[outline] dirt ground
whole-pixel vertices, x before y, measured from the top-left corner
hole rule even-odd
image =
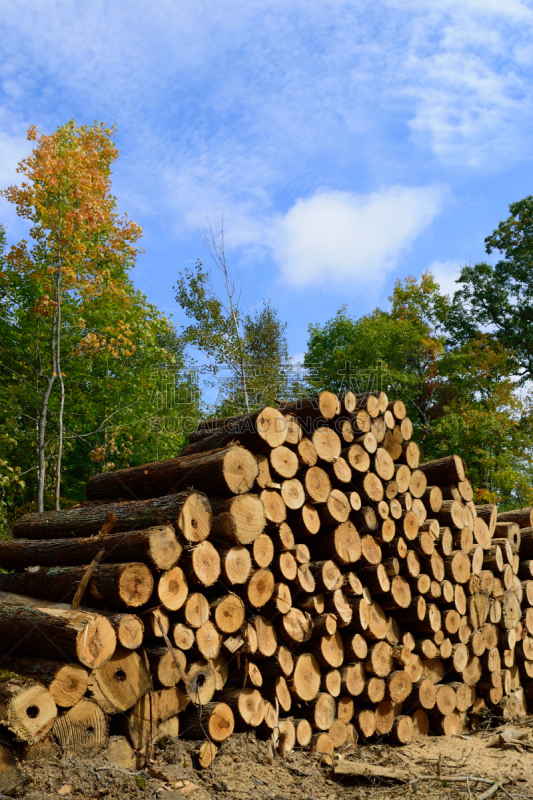
[[[381,743],[341,748],[332,759],[296,750],[283,759],[277,755],[273,761],[266,742],[256,740],[253,734],[236,734],[220,747],[212,770],[195,770],[194,765],[198,743],[172,739],[156,749],[152,762],[141,770],[129,770],[114,763],[101,754],[91,760],[63,755],[53,747],[42,748],[40,754],[20,765],[19,786],[7,788],[8,796],[33,800],[45,800],[105,798],[109,800],[180,800],[184,797],[200,800],[256,799],[275,800],[390,800],[404,796],[437,800],[475,800],[491,789],[491,781],[503,782],[503,788],[492,794],[492,798],[533,798],[533,719],[514,727],[524,737],[520,746],[513,745],[502,748],[487,747],[494,730],[461,737],[429,737],[404,747]],[[375,765],[403,771],[403,781],[373,780],[335,775],[335,766],[342,762],[362,761]],[[419,776],[437,776],[440,770],[440,780],[422,780]],[[470,782],[449,780],[458,776],[470,776]],[[482,778],[487,782],[476,782],[475,777]]]

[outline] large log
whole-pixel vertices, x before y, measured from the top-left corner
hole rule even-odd
[[[13,734],[18,741],[34,743],[44,738],[53,726],[57,716],[57,707],[48,690],[43,686],[33,681],[25,681],[20,678],[0,683],[0,724]]]
[[[137,616],[133,614],[112,612],[105,610],[87,608],[83,610],[98,616],[104,616],[109,622],[116,635],[117,644],[128,649],[137,649],[141,644],[143,639],[144,627],[142,620]],[[68,612],[72,611],[69,603],[60,603],[13,593],[0,593],[0,606],[18,607],[22,606],[43,609],[49,608],[55,611],[62,610]],[[153,631],[149,631],[148,635],[156,635]],[[167,630],[168,628],[168,617],[167,619]]]
[[[232,445],[215,450],[189,455],[182,455],[166,460],[92,476],[85,487],[88,500],[112,500],[118,497],[135,500],[159,497],[182,490],[188,486],[217,495],[242,494],[250,491],[258,474],[258,466],[255,456],[246,449],[237,445]]]
[[[460,457],[455,455],[451,455],[440,459],[418,465],[418,469],[425,474],[429,485],[441,485],[456,484],[465,480],[464,463]]]
[[[212,500],[211,504],[213,515],[213,520],[211,532],[211,538],[218,541],[227,542],[231,545],[249,545],[257,539],[265,527],[266,521],[264,505],[259,496],[252,494],[242,494],[232,498]]]
[[[106,551],[98,563],[122,563],[126,561],[144,562],[154,569],[168,570],[176,564],[182,551],[182,545],[178,542],[173,526],[163,525],[143,530],[67,540],[61,539],[33,540],[9,540],[0,542],[0,563],[4,569],[19,569],[36,565],[45,566],[73,566],[89,564],[102,548]]]
[[[509,522],[518,524],[520,528],[531,528],[533,525],[533,507],[526,507],[528,508],[517,509],[509,511],[501,512],[497,515],[497,522]]]
[[[89,678],[89,690],[92,697],[107,714],[114,714],[126,711],[133,707],[141,697],[145,695],[150,688],[150,677],[138,652],[117,649],[109,661],[100,668],[93,670]]]
[[[56,720],[51,733],[57,740],[65,753],[73,753],[86,757],[94,757],[104,748],[108,740],[108,724],[106,715],[96,702],[83,697],[78,703],[63,714],[60,714]]]
[[[50,511],[25,515],[13,524],[13,535],[15,539],[63,539],[97,535],[112,514],[114,533],[145,529],[169,523],[173,524],[183,535],[187,541],[194,542],[202,541],[209,535],[212,519],[209,501],[205,495],[191,490],[186,490],[179,493],[144,501],[129,501],[100,504],[85,503],[73,508],[61,511]]]
[[[110,623],[105,617],[84,611],[67,611],[62,609],[22,607],[4,605],[6,596],[3,592],[0,601],[0,641],[2,649],[17,655],[38,655],[45,658],[54,659],[62,658],[66,661],[79,662],[91,669],[104,665],[112,656],[116,647],[116,636]]]
[[[152,574],[146,565],[138,563],[130,564],[109,564],[96,567],[88,584],[87,593],[91,605],[99,605],[121,607],[138,607],[147,603],[152,593],[154,584]],[[53,601],[64,602],[72,600],[78,585],[85,573],[85,567],[31,567],[27,570],[22,572],[0,574],[0,591],[21,594]]]

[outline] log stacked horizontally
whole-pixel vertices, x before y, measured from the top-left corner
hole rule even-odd
[[[382,391],[363,395],[322,392],[319,396],[235,418],[203,421],[181,454],[172,459],[95,476],[87,483],[87,501],[69,510],[25,515],[14,525],[14,539],[0,544],[0,595],[0,664],[10,679],[1,683],[3,715],[0,724],[16,739],[31,743],[51,733],[66,750],[92,754],[105,746],[110,734],[126,736],[132,748],[145,756],[161,735],[210,740],[198,756],[204,766],[232,731],[255,730],[259,737],[276,739],[284,751],[299,746],[330,753],[350,739],[386,736],[401,745],[430,732],[452,735],[486,714],[508,718],[525,713],[527,700],[533,697],[533,509],[498,512],[495,505],[476,505],[464,462],[455,454],[422,464],[403,401],[390,401]]]

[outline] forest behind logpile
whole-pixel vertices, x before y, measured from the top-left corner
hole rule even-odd
[[[113,129],[99,123],[78,127],[72,120],[48,136],[30,127],[31,155],[19,163],[20,182],[2,191],[28,232],[18,240],[2,225],[0,237],[0,533],[9,537],[12,521],[26,511],[69,507],[84,498],[84,486],[91,475],[177,455],[202,417],[217,417],[284,403],[322,390],[363,392],[380,390],[405,400],[423,462],[454,452],[466,460],[478,503],[498,502],[502,510],[533,504],[532,409],[529,389],[533,375],[533,196],[510,205],[509,215],[485,240],[487,262],[465,265],[457,276],[457,290],[453,297],[443,293],[430,272],[398,281],[386,306],[360,317],[346,304],[327,323],[309,323],[306,353],[301,368],[290,359],[286,324],[279,318],[274,297],[249,309],[246,275],[239,276],[226,256],[223,233],[206,229],[200,261],[175,273],[176,315],[188,324],[178,326],[135,288],[131,273],[141,252],[142,229],[119,210],[112,189],[112,168],[119,155]],[[149,253],[144,255],[144,269],[149,273]]]

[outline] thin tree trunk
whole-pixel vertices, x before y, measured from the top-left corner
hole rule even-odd
[[[56,363],[57,369],[57,374],[60,386],[60,404],[58,420],[58,448],[56,468],[55,495],[55,510],[60,511],[61,468],[62,462],[63,438],[63,419],[65,400],[65,389],[64,382],[61,370],[61,298],[61,259],[59,255],[58,274],[56,284],[56,293],[57,311],[58,329],[56,341],[57,347]]]
[[[51,351],[51,373],[47,379],[47,382],[43,397],[38,423],[38,445],[37,449],[38,457],[38,477],[37,500],[37,512],[44,512],[44,488],[46,469],[45,451],[46,447],[45,438],[47,417],[49,400],[57,374],[56,365],[56,346],[57,324],[57,315],[54,310],[51,332],[51,339],[50,343]]]

